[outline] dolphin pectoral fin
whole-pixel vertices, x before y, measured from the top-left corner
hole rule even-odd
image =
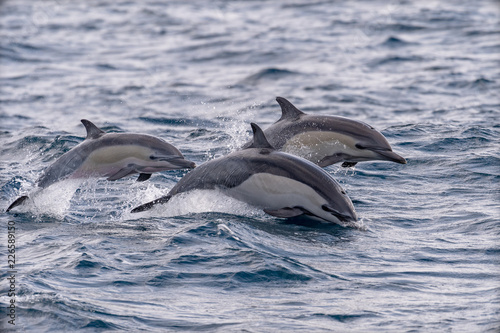
[[[22,196],[17,199],[7,208],[6,212],[10,212],[9,211],[17,206],[21,205],[24,201],[28,199],[28,196]]]
[[[352,167],[353,167],[359,162],[343,162],[341,166],[345,168]]]
[[[286,207],[280,209],[274,210],[264,209],[264,212],[272,216],[283,218],[289,218],[301,215],[305,214],[304,213],[303,209]]]
[[[131,210],[131,213],[136,213],[145,211],[151,209],[154,205],[158,204],[162,204],[167,202],[173,197],[170,195],[166,195],[168,196],[165,196],[147,203],[139,206]]]
[[[332,155],[326,156],[316,164],[321,167],[324,167],[340,162],[344,160],[346,156],[342,154],[336,154]]]
[[[129,175],[137,172],[136,170],[136,166],[134,165],[129,165],[119,170],[119,171],[112,175],[107,178],[108,181],[112,181],[120,179]]]
[[[153,174],[147,173],[141,173],[137,179],[138,182],[142,182],[148,180],[151,176]]]

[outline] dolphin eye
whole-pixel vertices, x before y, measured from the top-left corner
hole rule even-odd
[[[362,150],[365,149],[367,148],[359,144],[355,144],[355,147]]]
[[[343,190],[340,192],[344,195],[346,195],[346,192]]]
[[[154,160],[158,159],[156,156],[152,155],[148,157],[152,160]]]

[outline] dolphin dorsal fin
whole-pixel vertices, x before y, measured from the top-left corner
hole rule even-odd
[[[105,132],[98,128],[98,127],[88,120],[84,119],[81,120],[81,121],[85,127],[87,132],[86,140],[87,139],[96,139],[105,134]]]
[[[269,143],[262,130],[259,126],[254,123],[250,123],[253,131],[253,143],[247,148],[263,148],[274,149],[274,147]]]
[[[299,118],[299,117],[305,113],[298,109],[293,105],[293,104],[286,99],[282,97],[277,97],[276,100],[279,104],[281,108],[282,112],[282,116],[281,117],[278,121],[285,120],[295,120]]]

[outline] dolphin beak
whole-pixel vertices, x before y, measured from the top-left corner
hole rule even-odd
[[[196,167],[196,164],[193,162],[188,160],[184,160],[187,162],[187,168],[192,169]],[[406,164],[406,161],[405,162]]]
[[[332,214],[338,218],[341,222],[353,222],[357,221],[357,218],[355,214],[344,214],[337,212],[332,212]]]
[[[342,213],[328,205],[324,205],[323,204],[322,209],[330,213],[341,221],[344,222],[353,222],[357,221],[357,217],[355,211],[350,209],[346,210],[348,211],[344,213]]]
[[[196,165],[194,162],[187,160],[183,158],[175,158],[173,159],[168,159],[167,161],[172,164],[173,164],[181,168],[187,168],[192,169],[196,167]]]
[[[401,156],[397,154],[392,151],[386,150],[374,150],[374,152],[381,156],[383,160],[386,160],[402,164],[407,164],[407,163],[406,159]]]

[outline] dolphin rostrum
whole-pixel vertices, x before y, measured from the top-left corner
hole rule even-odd
[[[254,135],[252,144],[247,148],[204,163],[184,176],[170,191],[167,195],[133,209],[132,213],[148,210],[157,204],[167,203],[174,195],[193,190],[208,190],[219,189],[226,195],[258,207],[273,216],[285,218],[297,216],[305,214],[318,217],[324,220],[340,224],[356,221],[356,215],[352,202],[338,183],[325,171],[316,165],[302,158],[276,150],[270,145],[261,129],[257,125],[252,123],[252,128]]]
[[[58,181],[71,178],[107,177],[107,180],[116,180],[134,174],[139,173],[138,181],[144,181],[150,178],[152,173],[161,171],[195,167],[195,163],[185,159],[179,150],[162,139],[150,135],[125,133],[106,133],[85,118],[81,120],[86,129],[87,135],[84,141],[64,154],[45,170],[37,181],[37,188],[44,189]],[[21,196],[8,207],[7,212],[24,202],[29,196]]]
[[[339,116],[321,116],[305,114],[284,98],[276,97],[277,101],[281,107],[282,115],[280,119],[268,128],[264,132],[271,145],[280,150],[300,156],[322,167],[341,162],[343,167],[351,167],[362,161],[379,160],[391,161],[403,164],[407,163],[405,159],[394,152],[385,137],[378,131],[368,124]],[[249,141],[243,148],[249,147],[253,141]]]

